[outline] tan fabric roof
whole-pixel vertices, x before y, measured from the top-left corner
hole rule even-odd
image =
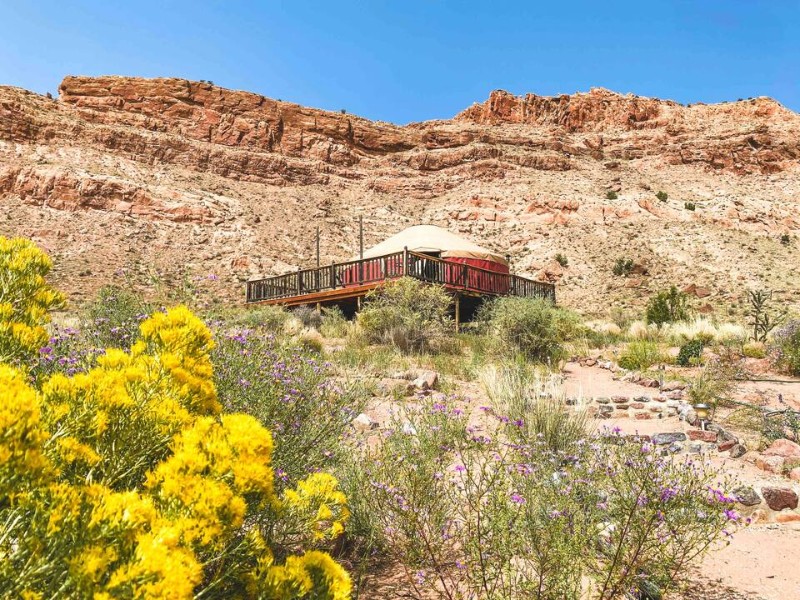
[[[505,257],[458,236],[443,228],[432,225],[418,225],[407,228],[382,242],[364,251],[364,258],[370,258],[403,251],[405,246],[410,251],[423,253],[428,252],[440,252],[442,257],[462,257],[493,261],[501,264],[509,265]]]

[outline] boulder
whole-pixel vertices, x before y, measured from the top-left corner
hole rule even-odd
[[[798,496],[796,492],[790,488],[780,487],[764,487],[761,491],[765,501],[770,508],[775,511],[779,511],[787,509],[796,509],[798,505]]]
[[[725,452],[730,450],[738,443],[734,440],[725,440],[718,443],[717,448],[718,452]]]
[[[675,442],[681,442],[686,441],[687,437],[685,433],[679,432],[668,432],[664,433],[660,433],[653,435],[652,440],[653,444],[658,445],[664,445],[671,444]]]
[[[698,429],[692,429],[688,431],[688,438],[693,441],[716,442],[717,438],[717,433],[713,431],[709,431]]]
[[[421,371],[411,384],[418,390],[425,391],[435,389],[438,382],[438,373],[434,371]]]
[[[789,471],[788,475],[791,480],[800,482],[800,467],[795,467]]]
[[[352,420],[351,424],[357,430],[355,431],[363,432],[375,429],[378,427],[378,423],[371,419],[367,414],[361,413],[356,417]]]
[[[733,458],[739,458],[743,456],[747,453],[747,448],[743,444],[739,443],[731,447],[729,455]]]
[[[732,496],[741,504],[745,506],[755,506],[761,503],[761,498],[753,487],[743,486],[733,490]]]
[[[684,390],[688,385],[684,382],[675,380],[671,380],[664,383],[661,389],[668,392],[673,391]]]
[[[758,468],[764,471],[776,474],[782,474],[784,467],[784,461],[783,457],[777,456],[767,456],[761,455],[756,458],[755,463]]]
[[[776,456],[784,458],[800,458],[800,445],[787,439],[778,439],[773,442],[762,454],[766,456]]]

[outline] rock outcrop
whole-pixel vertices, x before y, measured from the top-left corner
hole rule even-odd
[[[574,95],[517,97],[500,90],[451,119],[399,126],[184,80],[117,77],[66,77],[55,100],[16,88],[0,87],[0,200],[7,218],[0,220],[0,233],[34,235],[57,256],[59,283],[68,290],[87,295],[117,270],[141,273],[147,263],[169,276],[185,271],[220,274],[213,293],[236,299],[243,278],[291,269],[312,257],[313,231],[318,224],[323,231],[323,252],[329,261],[353,256],[357,241],[352,227],[358,215],[365,215],[368,244],[417,221],[444,225],[513,256],[515,271],[559,281],[561,300],[598,312],[615,299],[638,302],[658,286],[690,280],[724,301],[749,284],[762,284],[765,260],[775,260],[770,286],[797,303],[784,279],[789,278],[796,245],[758,241],[800,232],[797,201],[800,190],[800,117],[767,97],[713,105],[690,105],[596,89]],[[647,277],[609,281],[610,264],[621,256],[649,266]],[[552,260],[559,251],[570,259],[566,268]],[[94,269],[85,266],[100,256]]]

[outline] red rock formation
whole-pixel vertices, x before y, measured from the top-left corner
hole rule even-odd
[[[416,222],[437,222],[513,255],[519,271],[559,281],[566,288],[558,297],[591,305],[627,292],[608,278],[610,266],[619,255],[647,262],[650,273],[633,288],[637,302],[652,287],[694,281],[717,294],[717,273],[730,278],[729,294],[762,273],[765,256],[731,247],[699,265],[692,259],[716,235],[716,248],[723,248],[722,232],[771,237],[798,231],[797,200],[800,195],[800,116],[767,99],[694,106],[594,89],[588,93],[549,97],[492,92],[487,102],[470,107],[452,119],[398,126],[183,80],[116,77],[66,77],[58,101],[16,88],[0,87],[0,202],[6,218],[0,220],[0,234],[31,234],[60,256],[64,288],[86,292],[108,281],[110,272],[161,263],[164,272],[180,267],[224,273],[218,293],[237,298],[240,280],[257,274],[283,271],[309,261],[314,228],[320,224],[330,260],[351,257],[356,246],[351,223],[357,213],[368,217],[368,243]],[[791,268],[791,246],[777,246],[769,251],[779,259],[772,273]],[[103,258],[90,280],[78,276],[98,252]],[[570,266],[562,269],[547,261],[557,252],[567,253]],[[668,202],[654,201],[656,188],[669,192]],[[684,211],[683,201],[698,202],[697,212]],[[608,191],[616,192],[619,199],[605,199]]]

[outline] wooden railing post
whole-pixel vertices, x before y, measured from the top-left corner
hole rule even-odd
[[[409,258],[408,249],[406,245],[403,250],[403,260],[402,275],[407,277],[408,273],[408,268]]]
[[[302,268],[298,267],[297,274],[297,294],[298,296],[302,294],[302,284],[301,269]]]
[[[466,263],[465,263],[463,264],[462,265],[462,286],[465,290],[468,286],[468,268]]]
[[[332,261],[330,265],[330,281],[331,289],[335,289],[336,287],[336,280],[335,263]]]

